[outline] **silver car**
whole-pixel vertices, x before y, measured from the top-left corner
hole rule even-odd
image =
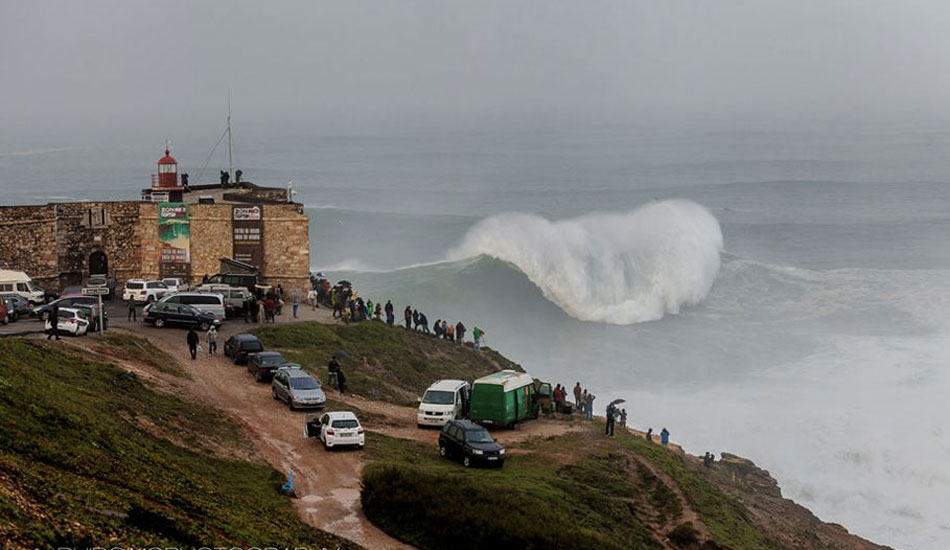
[[[291,410],[306,408],[321,408],[325,406],[326,396],[321,387],[320,382],[298,366],[287,366],[277,369],[272,382],[272,394],[275,399],[285,401]]]

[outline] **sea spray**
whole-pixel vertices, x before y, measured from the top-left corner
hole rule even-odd
[[[688,200],[668,200],[650,203],[626,213],[596,213],[553,222],[534,214],[509,213],[493,216],[477,223],[448,255],[451,260],[487,255],[512,264],[538,286],[546,298],[577,319],[623,325],[659,319],[668,313],[678,313],[682,307],[700,302],[712,287],[719,269],[723,238],[719,223],[707,209]]]

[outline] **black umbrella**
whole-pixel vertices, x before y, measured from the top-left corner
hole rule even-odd
[[[337,283],[337,285],[338,285],[346,287],[350,287],[352,286],[350,282],[346,280],[342,280]]]
[[[625,399],[615,399],[614,401],[610,402],[608,406],[613,405],[615,405],[626,402],[625,401]]]

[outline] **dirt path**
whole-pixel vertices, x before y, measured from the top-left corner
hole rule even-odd
[[[254,446],[244,455],[260,457],[281,472],[293,471],[298,498],[294,500],[298,513],[309,524],[354,541],[372,550],[412,548],[389,536],[371,524],[362,512],[360,504],[360,476],[364,461],[359,451],[325,451],[316,439],[303,437],[304,413],[292,412],[283,404],[272,399],[269,384],[256,384],[244,366],[236,366],[223,355],[223,343],[230,335],[255,328],[240,321],[227,321],[218,335],[218,355],[210,356],[206,350],[192,361],[185,345],[186,330],[172,328],[156,329],[141,322],[131,324],[120,318],[110,322],[110,328],[126,330],[148,338],[153,344],[169,353],[190,374],[191,380],[153,371],[119,357],[111,358],[150,381],[160,389],[222,410],[242,426]],[[330,389],[329,396],[368,413],[367,428],[385,435],[437,445],[439,430],[416,428],[416,409],[370,400],[354,395],[342,396]],[[496,430],[493,435],[505,446],[520,443],[534,437],[544,438],[581,429],[584,422],[541,419],[516,430]],[[300,308],[300,321],[334,322],[328,309]],[[288,308],[277,324],[293,322]],[[89,348],[89,343],[78,338],[74,343]],[[202,334],[202,347],[207,345]]]
[[[294,502],[301,517],[309,524],[354,541],[370,549],[401,549],[410,547],[392,538],[371,524],[361,511],[359,500],[360,478],[363,462],[360,451],[325,451],[316,439],[303,437],[304,413],[291,412],[284,404],[272,400],[269,384],[256,384],[244,366],[235,366],[222,353],[223,343],[230,335],[252,327],[241,322],[226,322],[218,337],[219,354],[211,356],[205,352],[192,361],[185,346],[186,331],[179,329],[157,329],[138,323],[116,322],[112,325],[145,336],[156,345],[170,353],[192,377],[192,382],[173,388],[191,394],[192,399],[220,409],[239,422],[256,445],[261,457],[281,472],[293,471],[298,498]],[[301,309],[301,319],[329,322],[329,312],[325,310],[312,311]],[[289,322],[286,310],[281,322]],[[202,346],[207,346],[202,337]]]

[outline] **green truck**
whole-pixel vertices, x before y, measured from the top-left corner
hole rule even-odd
[[[509,427],[526,418],[533,418],[537,416],[537,404],[535,398],[535,382],[529,374],[510,370],[503,370],[478,379],[473,382],[471,396],[469,418],[473,421],[485,425]]]

